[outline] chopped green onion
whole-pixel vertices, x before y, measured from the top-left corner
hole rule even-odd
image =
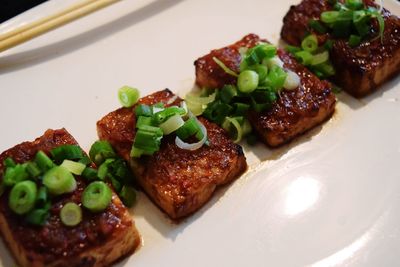
[[[362,8],[363,8],[364,5],[363,4],[362,0],[346,0],[345,2],[345,6],[352,10],[358,10]]]
[[[331,50],[333,46],[333,40],[327,40],[323,46],[326,50]]]
[[[329,53],[328,51],[324,51],[324,52],[314,55],[310,64],[311,65],[317,65],[327,62],[329,59]]]
[[[303,50],[299,47],[294,46],[290,45],[287,45],[285,48],[286,51],[292,54],[294,54],[301,51]]]
[[[193,117],[184,122],[184,125],[178,129],[176,133],[179,138],[183,140],[185,140],[191,136],[195,135],[199,130],[200,132],[200,127],[197,121],[194,117]]]
[[[264,65],[258,64],[255,65],[250,68],[250,69],[254,71],[258,74],[259,80],[260,82],[265,80],[266,76],[267,78],[268,71],[268,67]]]
[[[135,202],[136,198],[136,193],[134,189],[132,187],[124,185],[121,190],[119,194],[120,197],[124,205],[128,207],[132,207]]]
[[[223,103],[219,100],[212,102],[208,105],[203,114],[203,116],[212,121],[218,123],[216,124],[221,124],[226,116],[228,116],[233,109],[233,107],[228,104],[224,103]]]
[[[349,45],[350,47],[354,47],[358,46],[361,42],[361,37],[356,35],[350,35],[349,41],[348,39]]]
[[[285,82],[287,75],[287,73],[281,68],[277,66],[275,66],[269,71],[266,81],[267,79],[267,84],[272,87],[275,91],[281,90]]]
[[[250,106],[249,104],[241,103],[237,102],[239,103],[235,103],[233,104],[234,110],[234,115],[237,116],[242,116],[246,115],[248,110],[249,110]]]
[[[42,171],[44,172],[50,169],[55,165],[49,157],[42,151],[38,151],[35,157],[35,162]]]
[[[41,186],[38,190],[36,200],[36,205],[40,207],[44,207],[47,202],[48,202],[48,197],[47,188],[45,186]]]
[[[54,195],[60,195],[62,194],[71,192],[75,190],[77,186],[76,181],[73,175],[64,167],[60,166],[56,166],[51,169],[44,174],[43,179],[43,183],[47,188],[50,193]]]
[[[182,108],[174,106],[172,106],[156,113],[152,116],[152,121],[157,125],[164,122],[165,121],[170,117],[176,115],[183,115],[187,112]]]
[[[91,147],[89,153],[89,155],[93,162],[98,166],[100,165],[107,159],[116,157],[116,154],[112,147],[110,143],[106,141],[96,141]]]
[[[152,125],[152,121],[151,117],[143,116],[138,116],[137,119],[136,124],[136,128],[140,128],[144,125],[152,126],[150,125]]]
[[[304,39],[301,44],[301,46],[303,50],[311,53],[317,50],[318,46],[318,40],[317,38],[313,33],[305,38]]]
[[[3,165],[6,167],[15,167],[16,165],[15,161],[10,157],[8,157],[3,161]]]
[[[326,27],[319,22],[319,21],[311,19],[310,21],[309,19],[308,26],[310,27],[317,32],[321,34],[323,34],[327,32],[327,31]]]
[[[110,178],[111,183],[113,187],[116,192],[120,192],[122,188],[122,186],[121,182],[117,180],[117,179],[112,176]]]
[[[161,129],[157,127],[148,126],[138,130],[136,133],[134,141],[134,147],[144,151],[142,152],[147,155],[151,155],[155,153],[154,152],[158,151],[160,146],[161,140],[163,133]]]
[[[199,121],[196,122],[199,124],[201,132],[201,134],[196,134],[197,139],[198,138],[203,137],[198,142],[192,143],[187,143],[183,141],[178,137],[180,136],[176,136],[175,140],[175,144],[181,149],[193,151],[198,149],[202,147],[207,141],[208,136],[207,135],[207,130],[203,124]]]
[[[120,102],[122,106],[127,108],[131,107],[135,104],[136,104],[139,99],[140,95],[139,91],[138,89],[127,86],[123,86],[123,87],[119,89],[118,93],[118,97]]]
[[[146,153],[144,153],[145,151],[141,149],[139,149],[133,146],[131,150],[130,155],[133,158],[139,158]]]
[[[29,211],[33,209],[35,203],[37,191],[37,187],[34,182],[27,180],[29,181],[24,181],[20,182],[14,186],[11,190],[9,197],[9,206],[12,211],[20,215],[28,213]]]
[[[341,20],[338,19],[333,25],[332,29],[333,31],[332,33],[334,37],[339,38],[345,38],[349,36],[351,31],[351,27],[352,21],[348,20],[345,19]],[[341,14],[342,16],[342,11]]]
[[[222,61],[215,57],[213,57],[214,62],[226,72],[224,73],[226,73],[232,76],[237,77],[238,77],[238,74],[226,66]]]
[[[257,72],[250,70],[246,70],[242,72],[239,75],[238,79],[237,84],[239,91],[240,91],[244,93],[249,93],[253,91],[257,88],[259,81],[259,77],[257,73]]]
[[[89,184],[84,191],[82,195],[82,202],[83,206],[93,212],[99,212],[105,210],[110,203],[112,198],[112,192],[108,185],[105,183],[101,181],[96,181]]]
[[[48,210],[47,209],[39,208],[40,209],[35,209],[31,211],[26,215],[25,220],[29,223],[33,225],[39,226],[43,226],[46,222],[48,218],[50,215]]]
[[[235,143],[237,143],[241,141],[243,134],[242,128],[240,125],[240,124],[236,118],[228,117],[226,117],[225,120],[222,125],[222,128],[226,130],[229,134]]]
[[[219,95],[220,99],[225,103],[230,103],[230,102],[238,93],[236,87],[232,85],[226,85],[220,90]]]
[[[188,109],[192,112],[194,116],[198,116],[202,114],[206,108],[208,104],[214,101],[216,97],[216,93],[214,90],[214,93],[208,96],[202,96],[198,94],[194,93],[188,93],[185,98],[185,102],[187,103]]]
[[[73,227],[79,224],[82,220],[82,211],[80,207],[80,206],[73,202],[69,202],[64,205],[60,212],[60,218],[62,223],[67,226],[72,227]]]
[[[138,104],[135,109],[135,113],[136,117],[143,116],[151,117],[153,113],[152,112],[152,108],[151,110],[150,106],[142,104]]]
[[[98,178],[102,180],[106,180],[105,179],[108,173],[108,168],[111,163],[115,161],[116,160],[111,158],[106,160],[99,166],[99,168],[97,174]]]
[[[91,159],[87,156],[85,155],[77,162],[84,164],[86,166],[90,164],[91,163],[92,163]]]
[[[299,51],[301,52],[296,52],[295,57],[299,60],[301,64],[306,65],[310,65],[312,61],[313,57],[313,56],[310,52],[304,51]]]
[[[277,49],[274,45],[268,44],[260,44],[248,50],[247,54],[255,53],[256,54],[258,59],[260,59],[255,63],[260,63],[263,59],[267,58],[271,58],[275,56],[277,53]]]
[[[167,135],[177,130],[182,126],[183,126],[185,122],[183,121],[182,117],[178,114],[177,114],[170,117],[164,122],[159,125],[159,126],[162,130],[164,135]]]
[[[292,71],[287,71],[287,76],[283,85],[283,87],[287,90],[293,90],[299,87],[301,81],[299,75],[296,73]]]
[[[90,167],[86,167],[82,173],[82,175],[85,179],[90,180],[94,180],[98,178],[97,176],[98,172],[96,169]]]
[[[62,161],[64,162],[59,166],[61,166],[65,168],[72,173],[76,175],[81,175],[84,170],[86,167],[86,165],[82,163],[76,162],[69,160],[65,159],[67,160]]]
[[[332,24],[336,22],[339,16],[339,12],[337,11],[326,11],[321,13],[321,21],[327,24]]]
[[[27,171],[26,170],[26,165],[18,164],[14,167],[9,167],[7,168],[3,178],[4,180],[4,184],[7,186],[12,186],[20,182],[28,179],[29,177],[29,175]]]
[[[82,150],[79,146],[75,145],[65,144],[67,145],[62,145],[58,147],[52,149],[50,152],[52,156],[56,163],[60,163],[64,160],[66,159],[73,160],[77,160],[83,158],[83,152]]]

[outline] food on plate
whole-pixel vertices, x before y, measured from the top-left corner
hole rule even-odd
[[[317,42],[317,46],[322,47],[329,53],[333,68],[327,77],[355,97],[361,97],[376,90],[381,84],[400,73],[400,19],[378,4],[371,0],[354,0],[338,1],[304,0],[297,5],[291,6],[284,18],[281,36],[288,44],[297,47],[288,47],[293,54],[302,53],[302,61],[306,60],[304,54],[299,47],[304,48],[304,39],[313,36]],[[315,70],[315,66],[311,70]]]
[[[133,172],[139,184],[153,201],[173,219],[178,219],[189,215],[197,210],[208,201],[217,187],[232,181],[243,173],[247,167],[246,160],[241,147],[231,141],[224,130],[217,125],[201,117],[197,118],[190,114],[180,98],[167,89],[153,93],[140,99],[136,105],[130,108],[120,108],[110,113],[97,122],[98,135],[101,140],[106,140],[113,146],[117,153],[130,163]]]
[[[319,79],[286,52],[275,47],[254,34],[250,34],[234,44],[220,49],[213,50],[208,54],[195,61],[196,73],[196,83],[201,87],[205,87],[215,91],[216,97],[209,101],[199,113],[212,120],[228,127],[223,128],[242,128],[242,133],[249,133],[245,121],[249,120],[251,125],[264,143],[272,147],[281,145],[330,118],[334,111],[336,100],[330,83]],[[239,116],[235,127],[230,127],[223,117],[227,116],[232,120]],[[194,98],[189,94],[187,99],[189,107],[196,107]]]
[[[78,145],[74,138],[64,129],[58,130],[47,130],[44,135],[31,142],[24,142],[2,153],[0,157],[1,196],[0,201],[0,228],[1,234],[20,266],[107,266],[132,252],[139,246],[140,238],[131,217],[119,198],[104,180],[95,179],[96,170],[94,165]]]

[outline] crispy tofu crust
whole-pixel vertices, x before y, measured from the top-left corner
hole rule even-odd
[[[362,42],[359,46],[352,48],[348,45],[347,41],[342,39],[336,39],[331,52],[331,59],[336,71],[336,75],[331,79],[346,91],[356,97],[362,97],[374,91],[386,81],[395,76],[400,72],[400,19],[383,8],[383,15],[385,22],[385,28],[383,36],[383,42],[379,39],[374,38],[377,34],[379,28],[376,20],[373,24],[373,30],[369,39]],[[322,12],[333,9],[326,0],[303,0],[299,5],[291,6],[283,21],[283,26],[281,32],[281,38],[291,45],[299,45],[307,32],[312,32],[318,36],[320,43],[323,43],[329,37],[328,34],[318,34],[308,27],[308,21],[311,19],[318,19]],[[371,0],[364,0],[364,3],[369,6],[376,7],[375,3]]]
[[[290,141],[295,137],[309,130],[329,118],[333,114],[336,101],[335,97],[331,90],[331,83],[320,80],[303,66],[297,63],[295,59],[282,50],[278,50],[278,55],[284,63],[284,67],[295,72],[300,76],[301,80],[300,86],[296,89],[289,91],[283,90],[278,101],[273,104],[270,110],[259,113],[254,112],[250,112],[248,117],[252,125],[265,144],[272,147],[279,146]],[[213,61],[212,57],[217,57],[234,71],[238,72],[241,59],[239,51],[239,47],[252,47],[261,41],[267,42],[254,34],[249,34],[234,44],[221,49],[213,50],[207,55],[202,57],[195,61],[196,71],[196,82],[201,86],[205,86],[211,88],[220,88],[227,83],[236,83],[236,78],[226,73]],[[220,58],[219,55],[225,55]],[[228,53],[223,51],[231,51]]]
[[[242,174],[247,168],[246,160],[241,147],[231,141],[223,129],[217,125],[202,118],[198,118],[208,130],[209,146],[204,146],[197,150],[191,151],[180,149],[175,144],[175,138],[173,134],[164,137],[159,151],[152,156],[144,156],[139,159],[131,159],[130,152],[135,134],[135,126],[136,120],[133,109],[121,108],[110,113],[97,122],[97,126],[99,138],[110,142],[122,157],[129,161],[138,182],[150,198],[173,219],[178,219],[189,215],[197,210],[208,201],[217,187],[230,182]],[[140,99],[139,103],[151,105],[162,101],[168,106],[180,104],[181,100],[167,89]]]
[[[132,253],[140,243],[140,237],[128,212],[117,195],[113,193],[112,202],[106,210],[96,214],[83,210],[83,221],[75,227],[67,227],[62,224],[59,218],[59,212],[65,203],[70,202],[80,203],[81,195],[86,185],[86,181],[77,175],[77,189],[72,193],[59,196],[54,198],[50,212],[50,217],[44,226],[40,227],[30,225],[9,209],[8,204],[8,193],[3,194],[0,199],[0,231],[4,240],[12,252],[19,265],[25,267],[58,266],[108,266],[119,259]],[[65,144],[77,144],[74,138],[64,129],[58,130],[47,130],[44,135],[31,142],[24,142],[0,154],[0,174],[4,171],[3,160],[8,157],[12,157],[16,162],[21,163],[31,160],[39,149],[47,153],[53,148]]]

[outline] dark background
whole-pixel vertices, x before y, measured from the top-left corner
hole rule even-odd
[[[0,0],[0,23],[5,21],[17,15],[18,14],[23,12],[37,5],[46,1],[48,0]]]

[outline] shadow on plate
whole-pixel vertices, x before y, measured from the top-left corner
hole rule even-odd
[[[15,71],[35,65],[60,56],[65,55],[92,44],[112,34],[145,20],[162,12],[174,6],[184,0],[163,0],[161,1],[155,1],[143,7],[133,11],[122,17],[101,26],[62,41],[24,52],[19,53],[3,57],[0,57],[0,73],[6,73]]]

